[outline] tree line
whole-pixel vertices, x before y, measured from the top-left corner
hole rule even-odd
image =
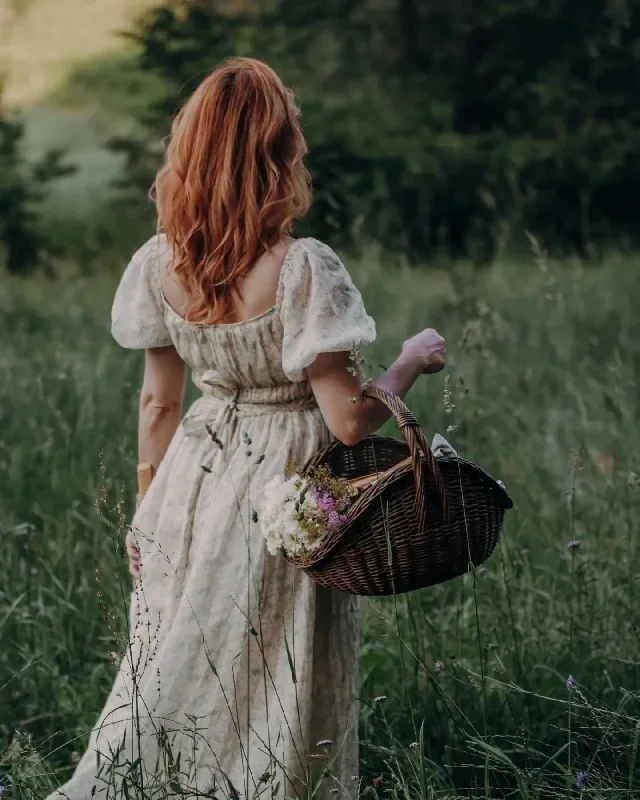
[[[127,169],[119,187],[128,202],[143,207],[174,112],[201,78],[227,56],[252,55],[270,62],[299,97],[316,199],[302,230],[344,248],[368,237],[415,260],[464,257],[486,264],[530,231],[556,254],[576,253],[587,259],[605,246],[633,248],[639,240],[636,212],[640,189],[638,89],[640,85],[640,0],[552,0],[275,0],[235,4],[178,0],[146,12],[128,35],[139,45],[138,69],[160,77],[163,95],[140,113],[136,134],[110,142],[110,147],[124,155]]]

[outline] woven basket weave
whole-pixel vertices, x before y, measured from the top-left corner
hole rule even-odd
[[[326,464],[336,476],[354,485],[359,491],[346,513],[348,521],[339,530],[331,534],[304,564],[289,559],[322,586],[362,596],[379,596],[403,593],[440,583],[464,574],[487,559],[496,546],[506,511],[512,507],[512,502],[501,485],[473,463],[457,458],[435,458],[414,416],[398,397],[371,386],[364,393],[385,403],[392,412],[407,442],[387,437],[371,436],[352,449],[336,441],[312,458],[306,468]]]

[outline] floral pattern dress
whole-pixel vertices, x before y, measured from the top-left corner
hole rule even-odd
[[[202,395],[188,410],[131,525],[141,551],[142,575],[131,599],[129,641],[112,689],[73,777],[50,798],[161,798],[180,790],[185,797],[306,797],[311,783],[320,786],[315,797],[354,796],[358,771],[358,598],[320,588],[280,557],[267,554],[257,512],[263,487],[293,459],[302,465],[332,438],[317,407],[304,371],[320,353],[344,351],[375,340],[375,325],[342,262],[329,247],[311,237],[294,241],[283,262],[275,307],[258,317],[239,323],[203,326],[186,322],[165,301],[160,282],[160,272],[170,264],[171,252],[164,236],[155,236],[135,254],[124,273],[112,307],[112,334],[122,347],[140,349],[173,345],[190,368]]]

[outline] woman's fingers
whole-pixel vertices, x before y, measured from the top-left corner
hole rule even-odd
[[[128,534],[125,541],[125,547],[129,563],[129,571],[135,583],[140,577],[140,570],[141,558],[139,549],[133,542]]]
[[[141,564],[139,556],[136,558],[129,557],[129,571],[134,579],[138,579],[140,575],[140,568]]]
[[[139,555],[139,549],[135,543],[130,531],[125,538],[125,548],[128,554],[131,554],[136,551]]]

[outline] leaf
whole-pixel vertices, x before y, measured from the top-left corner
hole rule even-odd
[[[24,592],[16,598],[11,604],[6,611],[3,618],[0,622],[0,628],[2,628],[12,614],[25,596]]]
[[[295,666],[292,656],[287,637],[286,636],[286,630],[284,638],[289,665],[291,672],[294,685],[297,685],[297,678]]]
[[[207,646],[205,641],[205,647],[204,647],[207,660],[212,671],[215,676],[218,676],[218,672],[212,660]]]
[[[230,794],[231,800],[240,800],[240,795],[234,786],[229,778],[225,776],[226,781],[228,785]]]
[[[501,750],[481,740],[472,740],[471,744],[477,749],[485,752],[490,757],[508,767],[512,772],[518,784],[520,794],[519,795],[520,800],[528,800],[529,796],[528,791],[528,787],[524,780],[521,772],[511,759]]]
[[[571,742],[566,742],[552,755],[546,760],[540,768],[536,771],[538,775],[542,775],[545,771],[548,766],[553,763],[556,766],[563,772],[565,772],[566,768],[558,763],[557,761],[559,757],[567,748],[571,746]]]
[[[135,770],[141,762],[141,757],[138,757],[130,766],[126,774],[129,774]]]

